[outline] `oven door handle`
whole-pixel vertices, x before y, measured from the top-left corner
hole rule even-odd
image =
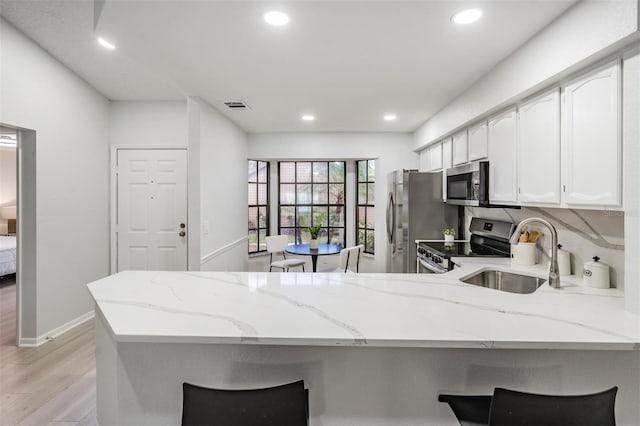
[[[430,264],[429,264],[422,259],[418,259],[421,266],[422,266],[431,271],[435,273],[443,273],[448,272],[448,271],[437,268],[434,266]]]

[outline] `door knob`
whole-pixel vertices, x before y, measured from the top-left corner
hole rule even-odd
[[[186,227],[185,223],[180,223],[180,228],[184,229]]]
[[[180,237],[183,237],[187,234],[183,231],[180,231],[179,234]]]

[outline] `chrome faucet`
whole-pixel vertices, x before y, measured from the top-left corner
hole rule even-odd
[[[518,244],[520,235],[523,228],[527,225],[533,222],[537,222],[543,224],[550,230],[551,236],[551,254],[549,274],[549,285],[554,288],[560,288],[559,271],[557,257],[557,249],[558,242],[557,231],[553,225],[545,219],[537,218],[527,218],[520,222],[516,228],[510,239],[511,244]]]

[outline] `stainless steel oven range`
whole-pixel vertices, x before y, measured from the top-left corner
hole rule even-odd
[[[450,271],[456,266],[450,258],[459,257],[476,257],[480,256],[501,257],[510,257],[510,244],[509,239],[515,228],[514,224],[510,222],[478,218],[473,217],[469,228],[470,234],[470,241],[445,242],[441,240],[425,240],[417,243],[417,257],[416,264],[418,273],[444,273]]]

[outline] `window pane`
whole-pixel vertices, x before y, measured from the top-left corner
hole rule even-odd
[[[363,183],[359,183],[358,186],[358,199],[357,203],[360,204],[366,204],[367,202],[367,196],[366,192],[367,188],[367,184]]]
[[[368,162],[367,160],[368,166],[368,181],[371,182],[375,182],[375,160],[369,160]]]
[[[344,208],[342,207],[329,207],[329,226],[336,226],[340,227],[344,226]]]
[[[279,177],[281,183],[295,183],[295,162],[279,162]]]
[[[256,184],[258,192],[257,197],[258,198],[257,203],[261,205],[266,205],[268,200],[267,193],[267,184]]]
[[[258,181],[262,183],[266,183],[267,181],[268,164],[269,163],[260,161],[259,163],[258,161]]]
[[[374,229],[375,227],[375,207],[366,207],[366,213],[367,221],[366,228],[370,229]]]
[[[266,235],[267,231],[266,229],[262,229],[260,230],[259,231],[259,240],[258,249],[261,251],[266,251]]]
[[[366,231],[366,240],[365,251],[370,253],[374,253],[375,243],[374,235],[374,231]]]
[[[280,228],[280,230],[279,234],[282,235],[287,235],[288,237],[288,243],[291,244],[295,244],[295,229],[293,228]]]
[[[301,206],[297,207],[297,226],[302,227],[306,227],[310,226],[311,222],[311,207],[305,207],[307,206],[299,207]]]
[[[311,240],[310,234],[307,228],[303,228],[297,228],[296,236],[297,240],[296,240],[298,244],[307,243]]]
[[[291,227],[295,226],[295,207],[280,207],[280,227]]]
[[[296,178],[298,183],[311,183],[311,173],[312,175],[311,166],[311,162],[296,162],[297,173]]]
[[[365,230],[361,229],[358,229],[357,236],[357,240],[356,245],[364,245],[365,243]]]
[[[266,228],[267,226],[267,207],[259,207],[258,212],[258,224],[259,228]]]
[[[320,233],[318,237],[318,240],[319,244],[325,244],[329,243],[329,235],[326,228],[323,228]]]
[[[328,222],[327,207],[323,206],[324,207],[313,207],[313,224],[314,226],[318,225],[327,226]]]
[[[254,229],[258,228],[258,208],[256,207],[252,207],[248,209],[248,228],[250,229]]]
[[[256,161],[250,160],[248,162],[248,182],[255,182],[257,177],[257,172]]]
[[[329,204],[333,204],[344,205],[344,184],[329,184]]]
[[[295,204],[295,184],[280,184],[280,200],[281,204]]]
[[[257,185],[249,182],[248,187],[248,203],[249,205],[253,205],[257,204]]]
[[[361,182],[366,182],[367,178],[367,161],[359,161],[357,162],[358,168],[358,181]]]
[[[365,228],[366,224],[366,207],[359,206],[358,209],[358,228]]]
[[[371,204],[371,205],[375,204],[375,183],[369,183],[368,186],[368,193],[367,204]]]
[[[311,204],[311,184],[299,184],[295,187],[297,187],[297,199],[296,203],[299,204]]]
[[[344,243],[344,229],[342,228],[329,228],[329,242],[330,244],[334,244],[342,246]]]
[[[313,184],[313,204],[324,204],[324,205],[328,204],[328,185],[324,184]]]
[[[344,172],[345,162],[331,162],[329,165],[329,182],[344,183]]]
[[[248,236],[248,250],[250,253],[255,252],[258,250],[257,238],[257,231],[249,231]]]
[[[324,162],[313,162],[313,182],[328,182],[328,163]]]

